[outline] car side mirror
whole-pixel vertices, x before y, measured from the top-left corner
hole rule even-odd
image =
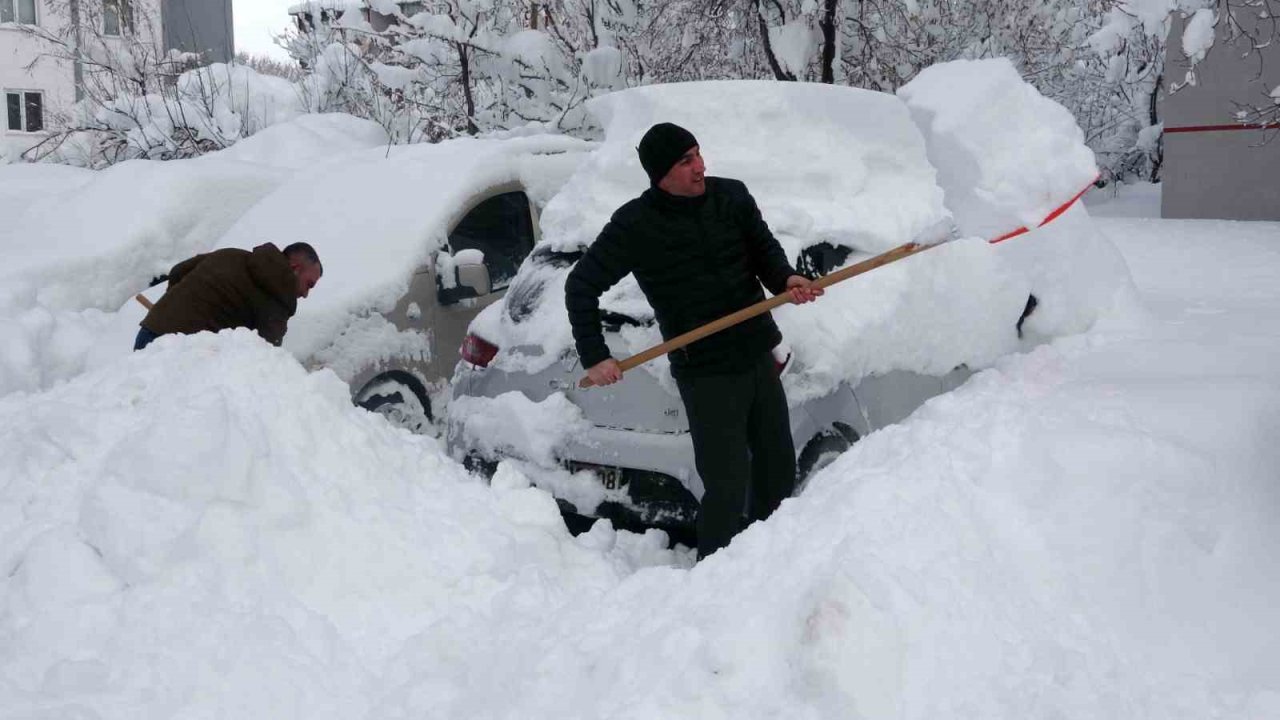
[[[459,262],[456,268],[457,272],[457,286],[472,290],[476,296],[488,295],[491,291],[491,282],[487,266],[482,263],[477,264],[463,263]]]
[[[484,263],[484,253],[478,250],[466,249],[454,254],[443,252],[437,255],[437,282],[439,302],[444,305],[450,305],[464,300],[489,294],[493,290],[488,268]]]

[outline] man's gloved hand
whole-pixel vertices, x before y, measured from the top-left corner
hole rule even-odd
[[[824,294],[824,289],[813,286],[813,281],[800,275],[791,275],[786,282],[786,290],[791,296],[793,304],[801,304],[810,302]]]
[[[589,378],[594,385],[601,386],[610,385],[617,382],[623,378],[623,372],[618,362],[614,358],[609,358],[588,369],[587,373]]]

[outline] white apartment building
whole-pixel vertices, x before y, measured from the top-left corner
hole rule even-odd
[[[75,103],[85,74],[93,69],[52,56],[52,47],[31,32],[62,37],[73,36],[72,28],[78,26],[83,35],[103,38],[106,43],[137,41],[203,54],[207,61],[228,61],[233,55],[231,0],[0,0],[0,89],[5,107],[0,118],[0,150],[12,156],[42,141],[57,124],[57,118]]]

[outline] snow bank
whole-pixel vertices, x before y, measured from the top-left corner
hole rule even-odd
[[[1099,172],[1073,116],[1064,107],[1040,95],[1030,84],[1024,82],[1008,58],[987,60],[956,61],[929,66],[898,91],[925,138],[929,156],[961,234],[993,239],[1024,226],[1034,229],[1052,212],[1089,186]]]
[[[118,327],[110,314],[176,262],[210,248],[239,215],[283,180],[286,171],[235,162],[161,162],[140,160],[122,163],[100,172],[83,170],[68,174],[61,189],[45,185],[50,169],[41,165],[18,165],[5,168],[5,173],[22,182],[26,201],[16,213],[6,217],[6,231],[0,235],[0,249],[8,260],[0,273],[0,336],[6,338],[0,356],[0,394],[42,388],[83,371],[100,354],[128,353],[136,328],[110,333]]]
[[[77,715],[107,718],[198,716],[345,718],[367,716],[395,686],[384,682],[420,633],[492,612],[536,626],[556,608],[615,586],[638,567],[677,561],[656,535],[616,534],[602,527],[582,541],[568,536],[552,498],[509,467],[493,489],[446,458],[434,440],[404,433],[351,405],[347,387],[329,371],[307,374],[293,358],[244,331],[162,340],[146,350],[42,394],[0,400],[0,645],[0,716]],[[467,648],[448,644],[440,658]]]
[[[221,151],[200,157],[204,161],[232,159],[295,170],[339,158],[351,153],[387,145],[389,140],[386,130],[372,121],[340,113],[303,114],[295,119],[269,127]]]
[[[33,198],[0,239],[10,260],[0,272],[0,307],[35,299],[38,304],[52,310],[95,308],[113,310],[154,276],[167,272],[173,263],[211,247],[245,210],[285,179],[284,171],[232,162],[164,162],[139,160],[126,162],[93,174],[89,182]]]
[[[574,540],[563,530],[551,499],[506,463],[490,488],[443,457],[436,440],[395,431],[380,418],[351,407],[346,386],[329,371],[307,374],[292,357],[244,331],[170,339],[46,392],[0,398],[0,717],[177,717],[710,718],[1270,718],[1279,715],[1280,539],[1275,471],[1280,465],[1280,334],[1270,315],[1277,302],[1275,224],[1125,221],[1108,225],[1134,259],[1148,312],[1110,315],[1089,331],[1004,360],[892,428],[871,434],[811,481],[803,494],[691,571],[653,535],[616,534],[603,524]]]

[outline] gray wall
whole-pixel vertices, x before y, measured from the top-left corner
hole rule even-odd
[[[1258,57],[1241,59],[1242,49],[1227,42],[1223,34],[1226,24],[1220,21],[1217,40],[1206,58],[1197,67],[1198,84],[1165,96],[1160,113],[1165,126],[1162,198],[1162,216],[1170,218],[1214,218],[1252,220],[1280,220],[1280,131],[1253,129],[1208,129],[1214,126],[1234,126],[1235,101],[1261,105],[1272,88],[1280,84],[1280,42],[1263,51],[1260,78]],[[1185,22],[1175,17],[1167,44],[1164,84],[1183,79],[1188,64],[1180,44]],[[1238,18],[1248,21],[1243,11]]]
[[[206,62],[229,62],[234,55],[234,38],[232,14],[232,0],[163,0],[164,39],[166,47],[184,51],[201,53]]]

